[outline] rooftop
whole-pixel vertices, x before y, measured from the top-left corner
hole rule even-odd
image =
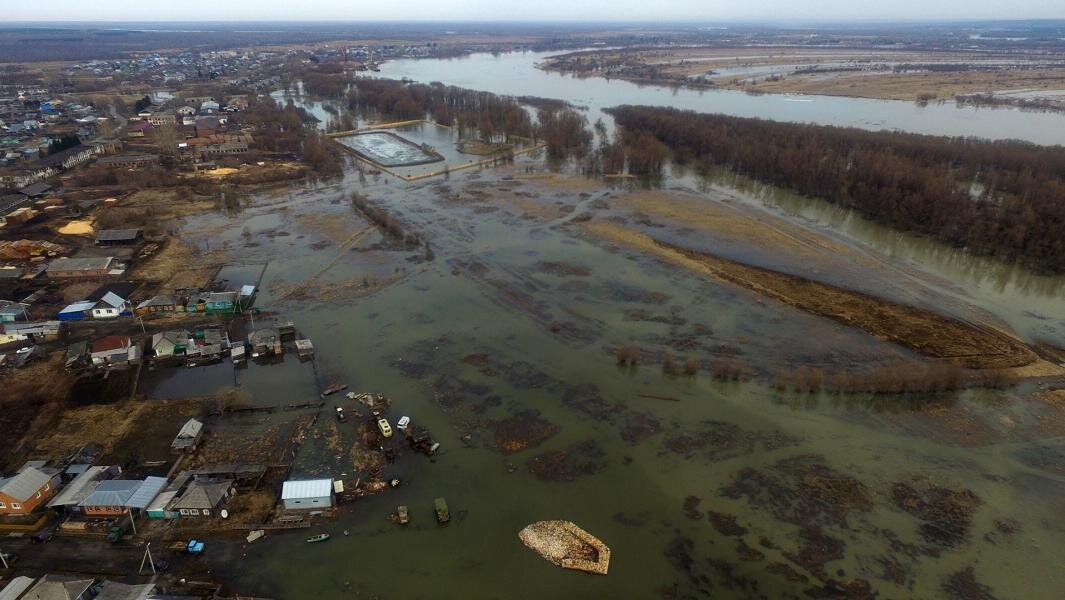
[[[23,470],[15,476],[3,480],[0,484],[0,492],[14,499],[24,500],[28,499],[36,493],[43,486],[50,481],[50,477],[36,468],[31,467]]]
[[[331,495],[333,488],[331,479],[316,479],[314,480],[292,480],[283,482],[282,496],[282,500],[325,497]]]
[[[47,272],[60,271],[89,271],[105,269],[109,269],[114,261],[114,257],[86,257],[82,258],[63,258],[54,260],[48,264]]]

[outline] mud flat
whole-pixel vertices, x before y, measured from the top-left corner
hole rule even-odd
[[[879,338],[889,340],[929,357],[954,360],[971,369],[1021,367],[1035,362],[1037,355],[1020,342],[1001,332],[914,307],[792,275],[752,266],[664,242],[614,224],[600,222],[587,225],[589,230],[608,239],[649,252],[668,261],[740,286],[759,294],[812,313],[855,327]]]

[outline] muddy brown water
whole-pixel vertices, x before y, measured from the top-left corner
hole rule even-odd
[[[191,243],[223,249],[235,263],[269,262],[257,306],[291,321],[316,344],[318,362],[256,365],[234,373],[229,365],[151,373],[146,391],[169,398],[236,384],[259,405],[281,406],[313,401],[321,384],[335,380],[392,398],[391,420],[407,414],[443,444],[434,459],[408,454],[384,469],[407,485],[349,505],[342,518],[313,529],[334,534],[327,544],[305,544],[308,533],[271,534],[254,544],[214,542],[203,564],[247,593],[282,598],[461,598],[796,597],[871,590],[885,597],[942,598],[978,588],[1002,598],[1058,598],[1065,592],[1060,559],[1065,543],[1060,518],[1065,480],[1050,466],[1029,460],[1034,449],[1061,444],[1053,436],[1021,435],[1047,414],[1024,398],[1030,389],[952,395],[942,406],[965,420],[924,419],[914,399],[811,396],[777,393],[762,382],[729,383],[665,376],[656,364],[617,368],[612,349],[637,344],[649,361],[667,350],[679,357],[739,356],[763,376],[794,364],[878,364],[913,354],[847,327],[779,305],[586,236],[561,204],[610,218],[613,209],[596,207],[577,190],[518,180],[527,168],[543,168],[534,156],[507,168],[472,170],[410,184],[382,175],[361,177],[351,170],[344,179],[261,195],[240,212],[189,217],[181,234]],[[594,577],[557,568],[525,548],[516,535],[527,523],[550,519],[570,519],[612,547],[611,574]],[[431,240],[436,259],[426,262],[421,252],[381,248],[378,237],[350,250],[337,243],[334,229],[364,227],[345,198],[352,190],[365,194]],[[354,475],[348,447],[356,443],[355,420],[338,425],[340,450],[327,442],[333,419],[321,419],[292,463],[295,475]],[[522,434],[513,418],[535,413],[532,443],[510,454],[498,446],[497,433]],[[251,431],[265,431],[312,411],[279,411],[249,420]],[[398,273],[399,283],[368,296],[359,296],[357,281]],[[317,273],[316,289],[343,290],[320,298],[282,293]],[[893,256],[849,229],[841,238],[891,263]],[[442,528],[433,519],[433,498],[446,497],[454,520]],[[386,518],[400,504],[410,506],[412,524],[401,529]],[[987,432],[978,443],[962,443],[973,422]],[[939,271],[936,276],[964,291],[972,283]],[[922,269],[922,252],[906,253],[907,269]],[[706,186],[706,201],[726,200],[720,189]],[[326,218],[332,235],[308,225]],[[1056,322],[1065,320],[1059,307],[1045,306]],[[1029,292],[1019,287],[1010,291],[1024,302]],[[526,199],[547,208],[533,212]]]

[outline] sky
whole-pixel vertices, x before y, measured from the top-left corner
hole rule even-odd
[[[367,0],[220,0],[206,4],[187,0],[151,0],[140,2],[125,0],[51,0],[39,3],[20,0],[0,0],[0,13],[5,21],[209,21],[232,20],[257,21],[339,20],[352,21],[379,20],[409,21],[424,20],[483,21],[695,21],[706,22],[736,20],[977,20],[1065,18],[1065,0],[935,0],[878,0],[759,0],[752,2],[724,0],[391,0],[371,2]]]

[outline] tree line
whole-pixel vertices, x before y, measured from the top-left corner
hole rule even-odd
[[[890,226],[927,235],[978,254],[993,255],[1059,273],[1065,271],[1065,154],[1060,147],[1044,147],[1017,141],[992,141],[778,122],[656,107],[622,106],[610,111],[629,140],[646,132],[671,149],[675,161],[703,167],[724,166],[749,177],[856,210],[867,217]]]
[[[402,120],[422,119],[428,116],[438,123],[458,128],[460,137],[475,135],[487,142],[502,140],[509,141],[513,136],[542,140],[553,157],[583,156],[590,151],[593,137],[584,114],[564,104],[533,99],[537,106],[535,122],[527,109],[519,99],[437,83],[424,84],[382,79],[359,78],[347,96],[349,109],[363,113],[374,112]]]

